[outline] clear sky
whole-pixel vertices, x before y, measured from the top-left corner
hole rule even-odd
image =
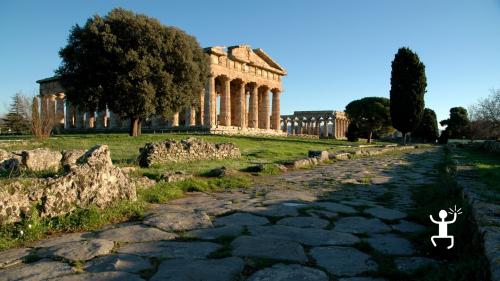
[[[367,96],[380,96],[389,97],[391,62],[398,48],[406,45],[417,52],[425,64],[428,83],[425,105],[437,111],[438,120],[445,119],[451,106],[467,106],[488,95],[491,88],[500,88],[500,0],[420,0],[416,1],[398,0],[355,0],[335,1],[331,0],[243,1],[193,1],[189,0],[177,1],[43,1],[1,0],[0,5],[0,112],[5,111],[11,97],[17,90],[31,95],[38,91],[36,80],[51,76],[60,63],[58,51],[66,42],[71,26],[84,23],[93,13],[103,15],[115,7],[122,7],[157,18],[164,24],[176,26],[195,36],[203,46],[247,44],[262,48],[289,72],[283,81],[282,114],[289,114],[296,110],[343,110],[349,101]]]

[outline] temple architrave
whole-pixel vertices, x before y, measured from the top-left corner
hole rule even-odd
[[[321,138],[326,138],[345,139],[349,121],[345,113],[340,111],[295,111],[293,115],[281,115],[282,123],[283,123],[282,127],[284,131],[291,135],[303,135]]]
[[[287,135],[281,128],[280,109],[280,99],[283,91],[281,78],[287,74],[283,68],[261,49],[252,49],[247,45],[238,45],[226,48],[220,46],[205,48],[205,52],[210,56],[210,76],[203,91],[198,93],[200,100],[200,106],[187,108],[181,112],[176,113],[166,120],[160,117],[154,117],[144,121],[142,125],[144,129],[157,130],[191,130],[208,131],[212,133],[231,134],[274,135]],[[129,121],[105,108],[99,110],[95,112],[86,112],[71,104],[65,98],[64,91],[57,76],[37,81],[40,85],[40,95],[43,102],[49,102],[49,109],[55,111],[55,123],[63,130],[85,131],[126,130],[129,126]]]

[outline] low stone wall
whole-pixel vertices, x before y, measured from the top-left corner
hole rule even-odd
[[[265,129],[251,128],[244,128],[233,126],[220,126],[218,127],[209,129],[209,133],[211,134],[224,135],[239,135],[260,136],[288,136],[285,132],[278,130]]]
[[[216,159],[233,159],[241,157],[240,151],[233,143],[210,143],[200,139],[194,138],[189,138],[181,141],[169,140],[161,142],[151,143],[147,143],[144,147],[140,149],[139,164],[142,167],[148,167],[154,164],[175,163],[195,160]]]
[[[499,154],[500,154],[500,141],[492,140],[487,140],[489,141],[485,141],[480,145],[480,149],[485,151],[488,152]]]
[[[73,163],[68,164],[66,173],[58,177],[46,179],[34,179],[26,186],[20,182],[16,182],[0,187],[0,224],[11,223],[21,221],[23,214],[28,214],[33,206],[38,206],[41,217],[51,217],[66,214],[78,207],[84,208],[92,206],[103,207],[122,199],[136,200],[136,190],[129,178],[121,169],[112,165],[108,146],[100,145],[91,149]]]

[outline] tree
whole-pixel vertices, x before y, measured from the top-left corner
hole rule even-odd
[[[439,136],[439,132],[437,122],[436,113],[431,109],[425,107],[423,114],[422,119],[419,125],[412,134],[412,136],[419,138],[427,142],[435,143],[435,142]]]
[[[198,103],[199,93],[204,87],[209,75],[209,59],[194,37],[188,35],[178,28],[164,26],[158,20],[117,7],[103,17],[96,15],[88,19],[84,26],[75,25],[71,30],[67,46],[61,49],[62,64],[56,72],[60,77],[68,100],[88,111],[108,109],[125,118],[130,118],[130,135],[135,136],[141,134],[141,121],[155,115],[166,117],[181,109]]]
[[[31,114],[30,103],[28,98],[20,92],[17,92],[12,98],[9,111],[4,118],[5,127],[11,129],[13,133],[20,134],[26,133],[30,131]]]
[[[494,90],[493,88],[489,97],[479,100],[477,104],[471,106],[468,111],[470,119],[469,129],[471,139],[476,139],[480,138],[487,139],[496,139],[500,138],[500,89]]]
[[[359,136],[359,129],[355,122],[350,122],[352,123],[349,123],[346,135],[348,141],[353,142],[357,142],[359,139],[358,134]]]
[[[407,133],[414,131],[420,123],[424,108],[424,97],[427,85],[425,71],[425,66],[420,60],[417,54],[405,47],[398,50],[392,63],[390,98],[390,110],[393,127],[400,131],[403,135],[403,143],[406,144],[406,137]]]
[[[447,126],[445,130],[447,133],[448,138],[463,138],[467,136],[467,130],[470,122],[468,117],[467,110],[462,107],[454,107],[450,109],[450,115],[449,119],[443,120],[439,123],[443,126]]]
[[[371,143],[373,133],[375,131],[391,125],[390,112],[390,103],[389,99],[381,97],[367,97],[362,99],[353,101],[348,104],[345,111],[349,118],[351,123],[354,123],[352,128],[353,130],[355,125],[358,129],[358,135],[366,134],[367,142]]]

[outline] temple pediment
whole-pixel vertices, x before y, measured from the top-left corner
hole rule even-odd
[[[237,45],[228,47],[226,52],[225,47],[218,46],[206,48],[207,52],[220,56],[227,56],[229,59],[237,61],[261,68],[273,71],[282,75],[286,75],[286,70],[283,68],[266,53],[260,48],[252,49],[247,45]]]

